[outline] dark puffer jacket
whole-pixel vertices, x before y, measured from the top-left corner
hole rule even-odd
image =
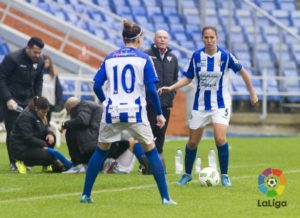
[[[151,58],[154,64],[155,69],[159,79],[159,81],[156,85],[158,89],[159,88],[165,86],[169,86],[177,82],[178,78],[178,60],[176,56],[172,53],[170,48],[169,47],[163,59],[161,59],[159,50],[154,43],[153,45],[152,43],[151,49],[146,50],[145,53],[147,53]],[[174,98],[176,93],[175,91],[171,91],[173,92],[163,93],[160,97],[160,102],[162,107],[172,107]],[[147,104],[151,104],[151,102],[147,94]]]
[[[35,111],[30,109],[27,107],[18,117],[12,130],[10,134],[10,142],[13,156],[17,159],[20,159],[22,152],[29,148],[36,147],[40,148],[47,147],[46,137],[49,133],[55,137],[54,133],[50,130],[49,126],[44,124]]]
[[[5,102],[10,99],[14,99],[17,103],[25,107],[34,96],[41,96],[42,90],[43,78],[43,74],[42,72],[44,64],[44,61],[42,57],[39,59],[37,63],[33,63],[26,53],[25,48],[6,55],[3,61],[0,65],[0,98]]]
[[[70,113],[71,119],[64,123],[63,128],[66,129],[66,138],[68,143],[68,137],[72,141],[76,141],[76,143],[79,147],[80,153],[83,154],[95,149],[98,143],[99,130],[102,113],[102,107],[94,102],[86,101],[82,101],[71,109]]]

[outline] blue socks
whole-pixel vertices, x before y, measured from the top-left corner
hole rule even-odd
[[[86,195],[86,196],[90,197],[92,188],[96,179],[97,176],[103,165],[103,162],[106,157],[108,153],[108,150],[102,150],[97,146],[89,162],[88,167],[86,174],[84,188],[82,195]]]
[[[142,144],[137,143],[134,145],[133,152],[138,160],[140,164],[142,164],[141,159],[144,154],[145,156],[145,153],[141,145]]]
[[[54,156],[57,159],[61,161],[66,169],[70,169],[72,166],[72,162],[66,159],[58,150],[50,148],[47,148],[47,152]]]
[[[196,156],[197,152],[197,148],[193,149],[188,148],[187,144],[186,146],[185,153],[185,169],[186,173],[191,175],[192,174],[192,170],[193,166]]]
[[[228,143],[223,144],[225,145],[217,145],[219,161],[220,166],[221,174],[227,174],[228,172],[229,153]]]
[[[165,199],[170,200],[168,192],[168,189],[163,164],[158,154],[157,149],[156,147],[150,151],[146,152],[145,153],[147,158],[149,162],[149,164],[153,172],[153,175],[156,182],[162,199]]]

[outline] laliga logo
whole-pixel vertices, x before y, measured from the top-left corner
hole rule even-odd
[[[275,197],[278,195],[282,195],[284,191],[286,184],[286,180],[281,170],[277,169],[267,168],[258,176],[258,188],[262,193],[268,197]],[[274,198],[272,202],[271,200],[266,201],[262,201],[258,200],[258,207],[273,207],[278,208],[287,206],[287,201],[276,201]]]

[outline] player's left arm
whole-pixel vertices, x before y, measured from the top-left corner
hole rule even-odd
[[[240,71],[240,75],[242,76],[242,80],[243,79],[250,94],[250,100],[252,105],[254,105],[258,102],[258,98],[256,94],[255,90],[253,86],[249,75],[247,71],[243,68]]]

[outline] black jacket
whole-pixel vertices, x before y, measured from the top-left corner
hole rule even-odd
[[[34,96],[41,96],[42,90],[43,79],[43,75],[42,70],[43,70],[44,62],[42,56],[37,63],[33,63],[26,53],[25,48],[24,48],[6,55],[3,61],[0,65],[0,98],[5,102],[10,99],[14,99],[17,103],[25,107]]]
[[[82,101],[71,109],[70,113],[71,119],[64,123],[63,128],[66,129],[66,138],[68,142],[68,138],[72,138],[71,142],[72,141],[76,140],[76,143],[79,147],[79,149],[82,154],[90,151],[95,149],[98,143],[99,130],[101,117],[102,117],[102,107],[94,102],[88,101]]]
[[[163,59],[161,59],[159,50],[158,49],[155,45],[156,44],[152,44],[151,49],[146,50],[145,53],[146,53],[152,58],[156,72],[160,81],[156,84],[157,88],[159,88],[163,86],[169,86],[177,82],[178,78],[178,60],[176,56],[172,53],[170,48],[169,47]],[[176,93],[175,91],[171,91],[173,92],[163,93],[160,97],[160,102],[162,107],[172,107],[174,98]],[[151,104],[151,102],[147,94],[147,104]]]
[[[50,129],[48,125],[45,125],[37,115],[35,111],[30,109],[27,107],[18,117],[10,134],[10,143],[12,151],[14,158],[19,159],[22,152],[29,148],[36,147],[42,148],[43,147],[47,147],[46,137],[49,133],[55,137],[54,133]]]

